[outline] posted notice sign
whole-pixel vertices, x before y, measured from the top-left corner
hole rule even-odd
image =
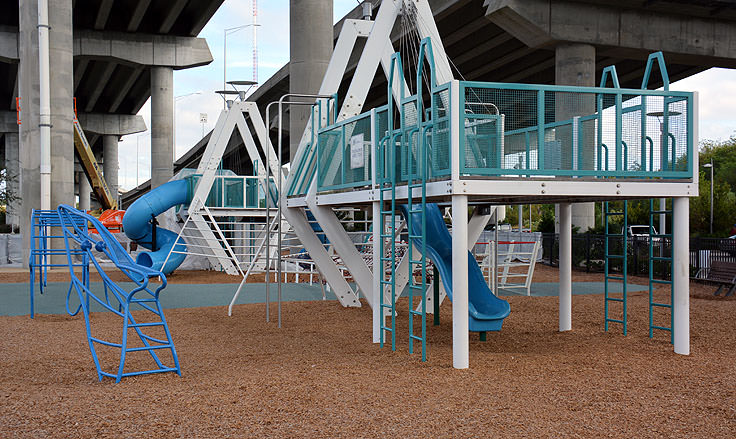
[[[350,169],[357,169],[361,168],[365,166],[364,145],[364,134],[357,134],[359,135],[352,136],[350,140]]]

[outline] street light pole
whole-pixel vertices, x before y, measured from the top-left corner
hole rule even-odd
[[[227,81],[226,78],[227,56],[227,36],[245,28],[253,26],[254,27],[261,25],[256,23],[250,23],[252,24],[247,24],[230,28],[224,28],[223,57],[223,85],[222,90],[226,90]],[[227,109],[227,101],[228,100],[224,99],[224,109]]]

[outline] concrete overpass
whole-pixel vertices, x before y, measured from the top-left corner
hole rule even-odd
[[[75,170],[72,124],[75,98],[77,115],[103,165],[103,171],[110,187],[118,190],[118,142],[121,136],[146,130],[142,118],[136,115],[148,98],[152,97],[152,174],[156,185],[168,180],[172,174],[173,132],[173,71],[207,64],[213,59],[205,40],[197,36],[224,0],[49,0],[49,34],[51,81],[51,122],[52,128],[51,205],[74,204],[76,191],[80,193],[80,205],[90,204],[85,179]],[[11,206],[11,221],[20,221],[26,231],[31,208],[39,208],[39,80],[37,0],[20,0],[4,5],[0,20],[0,135],[5,146],[5,161],[10,174],[20,175],[22,206]],[[20,126],[16,121],[16,98],[20,98]],[[79,190],[75,191],[75,179],[79,184]]]
[[[671,80],[675,81],[714,67],[736,68],[736,2],[724,0],[467,0],[429,0],[448,55],[466,80],[589,86],[597,85],[604,67],[615,63],[623,87],[640,88],[648,53],[660,50],[664,52]],[[249,99],[256,101],[261,109],[290,91],[290,67],[286,65],[264,83]],[[382,74],[375,77],[364,109],[385,103],[386,82]],[[579,209],[575,206],[573,222],[585,229],[593,223],[591,206]],[[195,166],[206,144],[200,143],[178,162]],[[340,89],[343,96],[357,63],[354,59]],[[250,171],[250,163],[237,163],[237,156],[226,159],[227,164]],[[396,48],[401,37],[401,26],[396,26],[391,34]],[[362,13],[359,6],[344,17],[359,19]],[[333,33],[336,40],[344,19],[334,26]],[[661,80],[655,75],[650,83],[655,87],[661,86]],[[288,131],[283,145],[289,149]],[[318,90],[300,90],[305,93],[313,93]],[[282,156],[289,157],[289,151],[285,149]],[[290,124],[286,120],[283,125],[288,128]],[[273,130],[272,135],[275,144],[276,134]]]

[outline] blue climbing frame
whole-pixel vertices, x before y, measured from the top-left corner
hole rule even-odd
[[[30,317],[35,318],[35,302],[34,298],[36,281],[38,282],[39,293],[43,294],[47,285],[48,273],[49,268],[60,267],[68,267],[71,262],[73,268],[81,268],[82,281],[85,286],[89,287],[89,260],[86,252],[79,249],[69,249],[70,262],[66,258],[68,252],[65,248],[61,247],[64,236],[60,228],[62,224],[57,210],[44,210],[32,209],[29,261],[30,283],[29,299],[30,305]],[[81,229],[87,227],[86,219],[79,217],[73,218],[75,226]],[[73,288],[71,282],[67,292],[67,312],[71,315],[75,315],[79,310],[72,312],[68,306],[69,297]],[[62,263],[60,258],[64,258]]]
[[[58,207],[58,216],[62,227],[66,255],[73,286],[78,294],[85,321],[86,332],[89,346],[97,370],[99,381],[104,377],[114,378],[118,382],[124,377],[165,372],[175,372],[180,375],[180,367],[174,344],[159,301],[159,294],[167,285],[166,276],[162,273],[136,264],[115,238],[96,218],[65,205]],[[93,335],[90,318],[90,304],[95,302],[104,309],[123,319],[122,339],[120,342],[104,340]],[[73,257],[77,251],[82,251],[95,267],[103,282],[104,298],[94,291],[84,279],[80,279],[75,271]],[[121,349],[116,372],[107,372],[102,369],[97,353],[97,345]],[[125,372],[126,355],[135,352],[147,352],[155,364],[155,368]],[[129,287],[113,282],[100,265],[100,256],[108,259],[129,278],[133,285]],[[161,352],[169,351],[174,366],[166,366],[159,356]],[[96,240],[88,233],[87,222],[97,231],[100,240]],[[132,329],[138,337],[141,343],[132,343],[128,336]],[[149,280],[159,278],[162,282],[156,289],[149,285]],[[140,321],[133,317],[132,311],[137,311],[137,317]]]

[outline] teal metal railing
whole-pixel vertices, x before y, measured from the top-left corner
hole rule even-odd
[[[459,81],[456,109],[450,106],[450,83],[432,87],[428,92],[432,108],[424,108],[415,95],[404,96],[404,90],[389,90],[389,96],[400,96],[397,115],[391,110],[392,117],[399,117],[396,130],[406,134],[407,129],[415,127],[419,114],[431,116],[433,125],[428,135],[428,180],[450,176],[453,163],[457,163],[460,176],[511,177],[543,176],[556,177],[652,179],[691,179],[693,174],[694,134],[694,96],[692,92],[669,91],[669,82],[661,53],[650,55],[642,89],[621,89],[614,66],[605,68],[600,87],[557,86]],[[336,190],[368,186],[371,182],[369,169],[355,170],[356,133],[362,134],[364,141],[370,133],[369,112],[320,130],[318,138],[319,190]],[[405,184],[413,158],[404,143],[389,146],[403,148],[397,158],[396,184]],[[653,62],[659,62],[665,90],[646,90]],[[460,129],[458,157],[453,159],[450,122],[458,119]],[[390,144],[392,132],[384,121],[376,131],[376,143],[385,137]],[[367,158],[373,152],[362,149]],[[378,159],[377,167],[386,165]]]
[[[265,193],[264,188],[265,178],[257,176],[245,176],[217,175],[214,180],[205,204],[209,208],[265,208]],[[186,177],[188,185],[190,197],[190,200],[202,175],[194,174]],[[271,184],[274,188],[274,181],[271,177]]]

